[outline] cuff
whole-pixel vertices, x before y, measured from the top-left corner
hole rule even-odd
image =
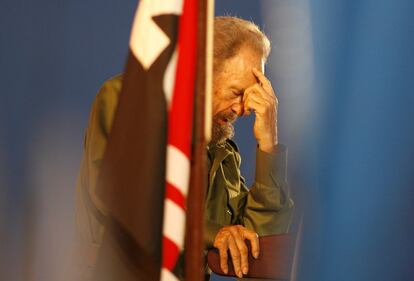
[[[276,178],[282,181],[286,181],[287,154],[287,147],[281,144],[278,144],[275,149],[275,152],[271,153],[263,152],[258,146],[256,149],[256,170],[255,181],[259,183],[267,186],[271,186],[275,185],[274,179]]]
[[[214,241],[216,236],[219,231],[223,226],[217,223],[207,220],[205,221],[204,230],[204,237],[205,247],[208,249],[213,248]]]

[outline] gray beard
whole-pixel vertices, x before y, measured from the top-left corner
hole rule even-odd
[[[211,143],[218,144],[223,144],[226,140],[227,139],[231,139],[234,135],[234,128],[232,124],[231,123],[224,125],[217,124],[217,123],[213,121],[212,130],[212,136]]]

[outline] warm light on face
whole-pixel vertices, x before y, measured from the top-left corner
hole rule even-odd
[[[243,96],[244,90],[258,82],[253,74],[252,69],[255,68],[264,70],[264,60],[255,52],[248,48],[242,48],[237,55],[224,62],[219,74],[215,75],[213,85],[213,140],[214,138],[214,132],[218,130],[218,126],[228,127],[227,132],[233,131],[231,123],[244,114],[243,109]],[[224,135],[220,137],[230,137]]]

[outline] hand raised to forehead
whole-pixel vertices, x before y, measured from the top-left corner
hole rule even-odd
[[[277,135],[277,111],[278,101],[270,82],[260,71],[253,67],[252,71],[258,82],[245,90],[242,101],[245,115],[249,115],[251,111],[254,111],[256,117],[254,125],[254,134],[261,150],[270,153],[274,151],[274,149],[278,142]]]

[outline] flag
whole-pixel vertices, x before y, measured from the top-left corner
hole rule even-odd
[[[187,197],[190,178],[190,165],[191,151],[192,121],[193,115],[196,60],[197,34],[197,1],[189,0],[184,0],[183,13],[180,20],[177,46],[178,54],[178,58],[173,95],[169,105],[168,128],[166,163],[166,189],[164,205],[162,267],[161,280],[177,280],[171,275],[181,251],[184,247],[186,196]]]
[[[181,0],[141,0],[136,13],[131,33],[129,54],[123,79],[123,84],[99,179],[99,192],[108,208],[108,217],[106,230],[95,273],[95,278],[101,280],[179,280],[172,272],[183,247],[185,222],[186,197],[189,184],[193,118],[193,107],[195,72],[196,65],[197,1]]]

